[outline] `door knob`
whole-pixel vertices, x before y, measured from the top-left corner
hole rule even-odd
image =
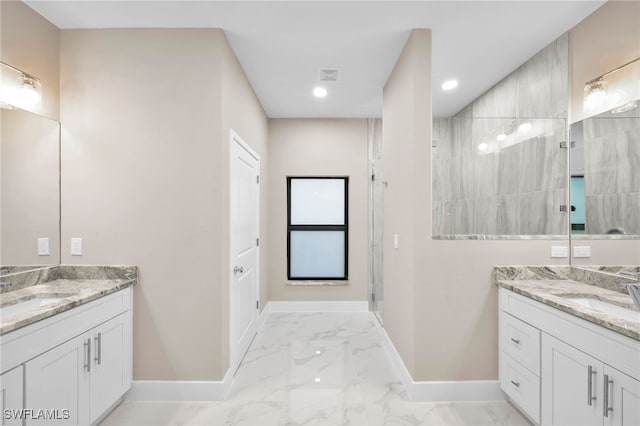
[[[244,268],[241,266],[235,266],[233,270],[234,274],[241,273],[245,272],[244,271]]]

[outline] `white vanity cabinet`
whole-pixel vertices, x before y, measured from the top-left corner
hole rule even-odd
[[[129,390],[131,383],[131,356],[132,352],[130,330],[131,324],[130,313],[124,313],[95,328],[87,342],[94,345],[90,362],[91,367],[90,376],[90,421],[93,423]]]
[[[640,425],[640,381],[635,379],[563,342],[545,334],[543,338],[542,369],[544,373],[542,378],[543,412],[542,424],[577,425]]]
[[[542,424],[594,426],[603,424],[603,363],[592,357],[546,334],[543,334],[543,351],[542,355],[543,371],[541,394],[544,406]]]
[[[87,359],[86,336],[82,335],[48,351],[25,364],[25,408],[36,413],[40,410],[52,410],[25,420],[27,425],[43,425],[47,424],[66,425],[89,424],[89,376],[86,372],[85,364]]]
[[[131,287],[117,292],[2,336],[3,370],[14,363],[21,363],[18,368],[24,369],[24,406],[27,410],[26,425],[84,425],[97,423],[106,412],[120,400],[131,384],[132,346],[131,317]]]
[[[608,416],[605,416],[605,425],[640,425],[640,381],[630,377],[623,373],[607,365],[604,365],[604,373],[609,381],[609,394],[606,400],[609,411]]]
[[[19,366],[0,375],[0,404],[2,419],[0,423],[3,426],[22,425],[22,421],[18,416],[14,415],[15,411],[23,408],[23,367]]]
[[[578,425],[583,426],[640,425],[640,342],[505,289],[500,288],[500,378],[501,388],[516,405],[536,423],[546,425]]]

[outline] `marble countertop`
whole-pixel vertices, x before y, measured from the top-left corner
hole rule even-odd
[[[62,298],[60,301],[31,309],[21,314],[12,315],[7,318],[0,314],[0,335],[1,335],[89,302],[120,290],[136,283],[136,278],[126,279],[77,279],[58,279],[0,294],[0,309],[36,298]]]
[[[588,298],[595,299],[632,310],[637,311],[632,299],[628,294],[572,280],[545,279],[513,280],[498,279],[497,284],[504,288],[596,324],[634,339],[640,341],[640,323],[627,320],[580,305],[569,300],[569,298]],[[640,321],[640,311],[638,317]]]

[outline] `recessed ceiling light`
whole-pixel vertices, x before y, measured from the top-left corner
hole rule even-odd
[[[441,86],[443,90],[451,90],[457,87],[458,85],[458,81],[456,80],[446,80]]]
[[[496,138],[497,140],[498,141],[502,141],[506,140],[507,137],[506,134],[499,134],[499,136],[498,134]]]
[[[326,88],[322,87],[315,87],[313,90],[314,97],[315,96],[319,98],[323,98],[327,96],[328,92]]]

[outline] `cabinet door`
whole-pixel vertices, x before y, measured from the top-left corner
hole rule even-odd
[[[32,410],[32,418],[27,418],[26,424],[31,425],[45,424],[50,425],[83,425],[89,423],[88,408],[89,398],[90,352],[91,348],[89,334],[84,334],[48,351],[25,364],[25,384],[26,394],[25,405],[27,409]]]
[[[2,418],[0,424],[4,426],[22,425],[21,414],[20,410],[23,408],[23,367],[19,366],[5,373],[0,376],[0,399]]]
[[[542,419],[541,423],[547,425],[575,425],[586,426],[603,424],[602,393],[603,364],[599,361],[572,347],[554,338],[543,333],[542,338]]]
[[[91,379],[91,422],[93,422],[122,397],[125,392],[131,387],[131,348],[130,313],[125,313],[108,321],[92,330],[93,346],[93,352]]]
[[[609,381],[605,386],[603,381],[603,387],[608,385],[608,395],[604,403],[608,409],[605,419],[605,425],[626,426],[635,426],[640,425],[640,382],[625,374],[605,364],[604,371]]]

